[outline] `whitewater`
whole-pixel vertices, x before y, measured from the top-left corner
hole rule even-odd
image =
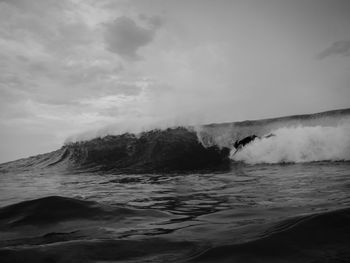
[[[78,136],[55,151],[14,161],[0,165],[0,262],[184,262],[322,262],[350,262],[350,109],[320,113],[259,120],[145,130],[114,132],[96,132],[94,137]],[[237,150],[233,144],[253,134],[258,137]]]
[[[243,161],[250,164],[265,163],[290,163],[325,161],[350,161],[350,124],[345,124],[334,127],[321,127],[323,126],[307,127],[299,126],[286,128],[282,128],[272,131],[275,136],[260,139],[252,142],[241,150],[236,155],[232,156],[232,160],[239,161]]]

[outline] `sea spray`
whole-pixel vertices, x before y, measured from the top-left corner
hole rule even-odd
[[[326,127],[322,126],[306,127],[301,126],[280,128],[272,132],[277,136],[255,140],[242,149],[237,154],[233,155],[234,150],[232,149],[231,158],[236,161],[242,161],[249,164],[266,163],[306,162],[319,161],[346,161],[350,160],[350,124],[345,124],[333,127]]]
[[[254,135],[262,137],[275,131],[281,128],[310,127],[315,127],[319,126],[326,127],[333,127],[342,126],[350,123],[350,109],[346,109],[342,110],[338,110],[313,114],[289,116],[276,118],[257,120],[246,121],[226,123],[211,124],[207,125],[195,126],[194,129],[197,134],[198,140],[205,147],[215,146],[232,148],[235,141],[243,139],[248,136]]]

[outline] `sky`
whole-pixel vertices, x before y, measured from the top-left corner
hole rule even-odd
[[[316,112],[350,107],[350,1],[343,0],[140,0],[0,0],[0,163],[54,150],[62,146],[65,141],[84,138],[101,133],[116,133],[129,129],[147,128],[153,125],[181,125],[246,120]]]

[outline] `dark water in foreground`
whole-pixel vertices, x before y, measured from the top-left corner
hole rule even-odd
[[[44,169],[36,171],[8,172],[4,171],[0,173],[0,247],[0,262],[208,262],[350,262],[350,197],[350,162],[316,162],[312,163],[273,165],[258,165],[232,164],[230,171],[186,174],[132,174],[70,173]]]

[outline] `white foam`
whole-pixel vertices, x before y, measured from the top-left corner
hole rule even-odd
[[[322,161],[345,161],[350,160],[350,124],[343,124],[338,126],[332,127],[317,126],[311,127],[305,127],[301,126],[281,128],[272,131],[276,136],[256,140],[247,145],[235,155],[231,154],[231,158],[236,161],[241,161],[252,164],[263,163],[303,162]]]

